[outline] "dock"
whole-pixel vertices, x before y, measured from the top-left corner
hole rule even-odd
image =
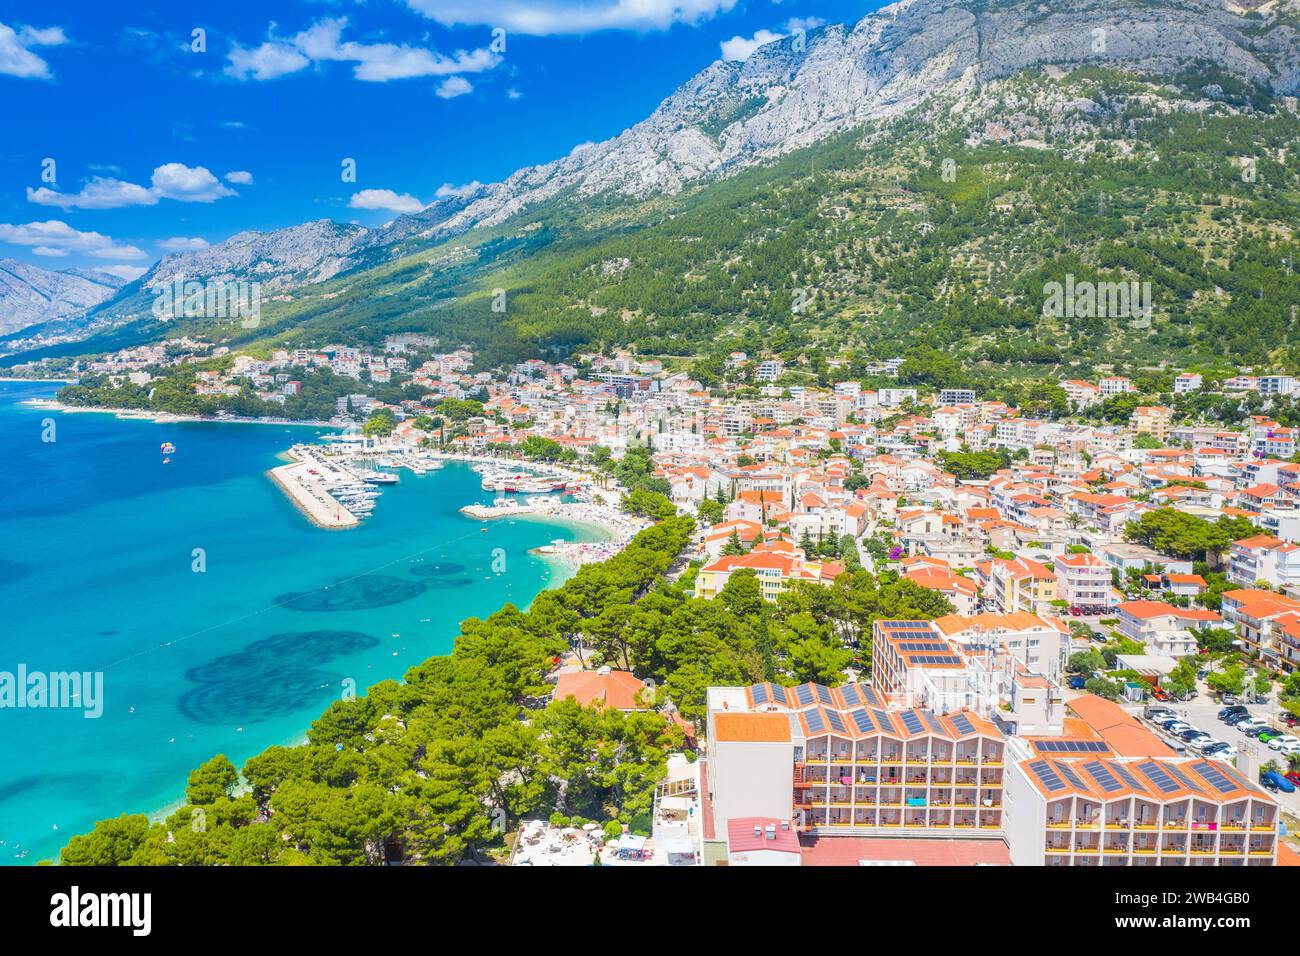
[[[273,468],[269,474],[302,512],[317,526],[329,529],[343,529],[360,525],[360,519],[331,496],[328,490],[335,482],[325,476],[319,463],[311,458]],[[313,476],[312,469],[319,473]]]

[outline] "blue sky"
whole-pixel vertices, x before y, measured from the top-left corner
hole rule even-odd
[[[853,22],[882,4],[876,0],[246,0],[56,5],[28,0],[7,0],[0,12],[0,93],[10,134],[0,145],[0,255],[47,268],[105,268],[131,279],[168,251],[218,242],[244,229],[275,229],[323,217],[375,226],[434,199],[439,189],[499,180],[520,167],[562,157],[580,143],[609,138],[645,116],[678,85],[719,57],[741,58],[760,40],[824,22]],[[345,159],[355,160],[356,182],[343,181]]]

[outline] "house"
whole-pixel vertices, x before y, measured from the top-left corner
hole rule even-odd
[[[1183,657],[1197,652],[1197,641],[1189,628],[1197,629],[1222,626],[1223,620],[1216,611],[1197,608],[1179,608],[1157,601],[1137,600],[1120,603],[1116,609],[1119,621],[1118,630],[1126,637],[1145,645],[1147,652],[1175,657]]]
[[[1300,585],[1300,545],[1292,544],[1268,535],[1257,535],[1232,543],[1227,576],[1232,583],[1249,587],[1261,584],[1286,588]]]
[[[829,561],[807,561],[804,552],[783,542],[757,545],[754,550],[744,555],[722,555],[700,568],[694,584],[696,596],[707,599],[715,598],[726,586],[734,572],[746,569],[756,572],[763,598],[774,603],[778,596],[791,582],[798,581],[827,585],[845,571],[843,565]]]
[[[1112,603],[1111,570],[1104,560],[1091,553],[1057,555],[1053,558],[1053,566],[1057,584],[1056,597],[1071,606],[1096,607],[1107,606]]]
[[[560,673],[552,699],[558,701],[573,698],[583,707],[597,704],[621,711],[649,709],[649,702],[644,699],[647,688],[643,682],[628,671],[613,670],[607,666],[595,671],[572,671]]]
[[[903,577],[922,587],[942,593],[953,605],[957,613],[965,615],[975,613],[977,598],[977,585],[973,580],[948,570],[946,561],[942,561],[943,568],[930,565],[919,566],[905,572]]]
[[[987,583],[985,587],[985,597],[990,598],[1001,613],[1026,612],[1033,614],[1049,613],[1057,596],[1055,573],[1041,563],[1026,557],[1017,557],[1011,560],[995,559],[987,565]]]

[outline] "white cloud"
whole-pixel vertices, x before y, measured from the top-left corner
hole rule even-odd
[[[278,42],[266,42],[255,48],[249,49],[235,44],[228,54],[228,64],[225,69],[226,74],[242,80],[252,78],[261,81],[272,79],[299,71],[310,65],[310,60],[295,48],[287,44]]]
[[[583,34],[609,29],[641,30],[664,30],[676,24],[697,25],[734,8],[738,0],[405,0],[409,7],[446,26],[467,25],[486,25],[528,35]]]
[[[111,237],[92,231],[80,231],[60,220],[51,220],[43,222],[31,222],[19,225],[0,223],[0,242],[29,247],[35,254],[47,256],[59,256],[74,253],[109,259],[141,259],[147,257],[143,251],[131,245],[117,245]]]
[[[253,176],[251,172],[238,170],[228,172],[224,175],[224,179],[228,182],[241,185],[251,185],[253,182]]]
[[[110,274],[129,281],[137,279],[145,273],[148,269],[142,267],[126,265],[113,265],[99,268],[98,271]]]
[[[27,188],[26,193],[29,202],[66,209],[78,208],[87,209],[110,209],[128,206],[151,205],[156,204],[157,196],[145,187],[113,178],[95,176],[78,193],[62,193],[43,186],[37,189]]]
[[[160,241],[156,244],[161,248],[169,252],[192,251],[200,250],[209,247],[208,241],[200,237],[172,237]]]
[[[28,187],[26,191],[28,202],[66,209],[109,209],[130,206],[155,205],[161,197],[186,202],[211,202],[224,197],[238,194],[224,186],[204,167],[188,167],[180,163],[167,163],[153,170],[151,188],[109,177],[94,177],[76,193],[65,193],[42,186],[36,189]],[[251,184],[251,173],[227,173],[230,182],[245,182],[230,177],[244,175]]]
[[[481,189],[483,184],[478,179],[460,186],[456,186],[450,183],[446,183],[437,189],[435,194],[436,198],[463,197],[470,195]]]
[[[288,39],[272,37],[252,50],[236,44],[230,52],[225,73],[237,79],[268,80],[299,71],[312,64],[334,61],[353,63],[353,75],[359,80],[375,82],[431,76],[450,76],[463,73],[477,73],[495,68],[502,61],[499,56],[484,48],[469,51],[459,50],[449,56],[434,50],[402,44],[383,43],[369,44],[342,40],[342,33],[349,21],[343,17],[323,19]]]
[[[211,202],[224,197],[236,195],[234,191],[226,187],[205,167],[189,167],[181,163],[167,163],[155,169],[152,176],[152,191],[159,196],[185,202]]]
[[[750,39],[738,35],[720,43],[721,51],[723,59],[733,61],[744,61],[759,47],[784,38],[784,34],[778,34],[766,29],[759,29]]]
[[[809,32],[827,23],[823,18],[813,16],[804,18],[794,17],[786,21],[784,28],[787,32],[792,34],[800,31]]]
[[[417,198],[409,194],[399,194],[389,189],[366,189],[353,194],[348,203],[350,208],[372,210],[385,210],[400,213],[411,213],[420,211],[425,205]]]
[[[63,45],[68,41],[61,27],[39,29],[24,25],[16,32],[6,24],[0,22],[0,74],[24,78],[46,79],[52,76],[47,62],[30,49],[34,47]]]
[[[460,76],[450,76],[443,80],[436,91],[436,95],[446,100],[470,93],[473,89],[472,84]]]
[[[508,99],[515,100],[522,98],[523,94],[517,89],[512,87],[505,92]]]

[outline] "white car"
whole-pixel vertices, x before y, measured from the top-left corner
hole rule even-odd
[[[1289,756],[1296,754],[1300,754],[1300,742],[1291,742],[1279,747],[1275,748],[1282,756]],[[1270,741],[1270,747],[1273,741]]]
[[[1207,749],[1225,743],[1214,738],[1208,737],[1198,738],[1193,740],[1188,743],[1189,749],[1203,754]]]
[[[1269,726],[1266,720],[1255,717],[1249,717],[1230,725],[1239,731],[1244,732],[1253,728],[1265,728]]]
[[[1224,749],[1220,749],[1205,755],[1206,759],[1224,762],[1230,764],[1235,761],[1237,754],[1235,748],[1230,748]]]
[[[1288,745],[1293,746],[1300,745],[1300,739],[1293,735],[1282,735],[1268,740],[1266,745],[1271,749],[1279,751]]]

